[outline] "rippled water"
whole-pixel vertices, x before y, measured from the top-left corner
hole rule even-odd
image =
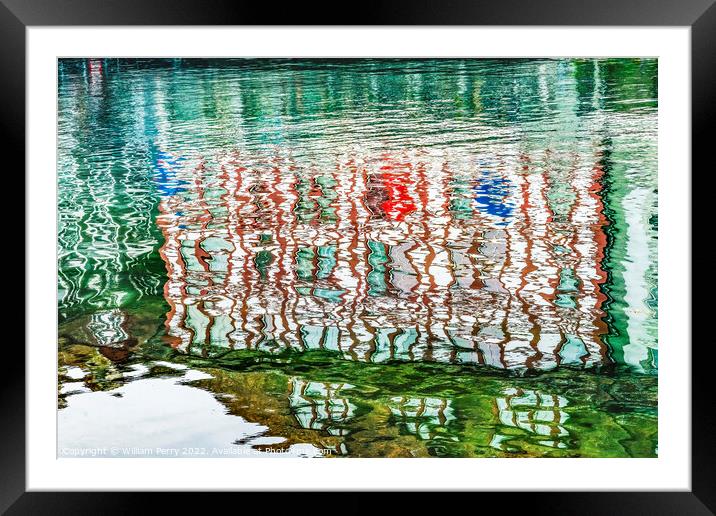
[[[657,64],[655,60],[92,60],[59,61],[59,231],[60,455],[73,455],[99,447],[120,447],[120,456],[159,455],[158,448],[177,449],[182,456],[304,455],[309,456],[654,456],[657,452],[657,190]]]

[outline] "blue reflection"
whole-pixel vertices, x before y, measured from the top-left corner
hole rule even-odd
[[[180,165],[186,159],[182,157],[176,157],[158,148],[155,143],[150,143],[150,153],[152,164],[154,170],[153,179],[159,193],[162,197],[168,197],[187,190],[185,187],[189,182],[177,178],[177,171]]]
[[[479,211],[483,213],[503,219],[498,225],[506,226],[513,215],[513,205],[506,201],[512,188],[510,181],[504,177],[498,176],[496,172],[488,171],[483,171],[484,174],[473,188],[475,195],[475,200]]]

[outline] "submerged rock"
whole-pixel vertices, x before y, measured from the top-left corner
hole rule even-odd
[[[133,348],[137,348],[138,340],[129,329],[130,316],[121,309],[115,308],[93,313],[76,319],[61,326],[60,331],[60,338],[61,342],[87,345],[98,348],[101,354],[113,362],[121,362],[127,360],[131,354]]]
[[[121,348],[133,345],[132,340],[136,345],[136,339],[131,338],[126,326],[127,322],[127,316],[121,309],[113,309],[107,311],[97,312],[91,315],[87,327],[92,338],[94,344],[100,347]]]
[[[137,346],[137,339],[130,336],[127,326],[128,317],[124,312],[118,309],[113,309],[108,311],[98,312],[91,315],[87,328],[93,340],[92,344],[97,345],[101,354],[113,362],[122,362],[126,360],[130,357],[131,353],[130,348]]]

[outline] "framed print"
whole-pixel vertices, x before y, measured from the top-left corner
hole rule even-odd
[[[539,2],[523,5],[456,2],[444,7],[398,4],[345,21],[258,6],[251,14],[221,1],[210,10],[197,4],[53,2],[5,2],[2,12],[6,141],[26,148],[27,222],[27,329],[24,373],[10,374],[3,507],[16,514],[65,511],[130,510],[139,491],[513,491],[530,503],[545,499],[545,511],[611,513],[708,514],[716,508],[705,367],[692,331],[692,170],[703,158],[713,109],[715,8],[707,1],[680,4]]]

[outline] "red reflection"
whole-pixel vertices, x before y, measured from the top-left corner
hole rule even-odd
[[[412,167],[412,163],[402,163],[400,164],[389,164],[385,165],[380,168],[380,177],[388,198],[381,205],[383,211],[388,220],[403,221],[407,215],[417,210],[415,203],[408,192],[408,188],[411,187],[410,174]]]

